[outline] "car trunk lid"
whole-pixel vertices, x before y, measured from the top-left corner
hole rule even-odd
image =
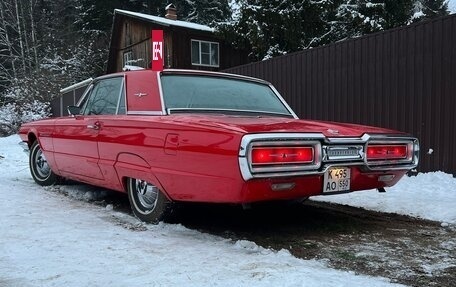
[[[354,124],[320,121],[293,119],[289,118],[265,116],[257,117],[236,116],[226,115],[187,115],[172,115],[174,121],[180,121],[194,124],[200,126],[219,128],[241,133],[321,133],[327,137],[360,137],[365,133],[380,133],[397,134],[397,131],[381,128]]]

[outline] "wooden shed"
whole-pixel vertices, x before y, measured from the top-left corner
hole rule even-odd
[[[121,72],[125,66],[133,66],[145,68],[150,68],[152,52],[151,47],[151,30],[164,30],[164,60],[165,68],[190,69],[217,71],[249,63],[248,52],[236,49],[215,32],[213,28],[204,25],[178,20],[175,7],[171,4],[166,7],[166,18],[117,9],[114,12],[113,25],[107,67],[107,73]],[[79,99],[90,81],[83,81],[61,90],[61,97],[54,99],[51,104],[52,112],[54,117],[68,115],[66,106],[75,104]]]
[[[164,30],[164,68],[195,69],[217,71],[248,63],[249,61],[247,52],[236,49],[224,41],[222,37],[216,34],[214,29],[208,26],[184,21],[177,20],[175,7],[171,4],[166,7],[166,18],[128,11],[115,9],[107,69],[107,73],[119,72],[126,66],[138,66],[144,68],[150,68],[151,58],[151,30]]]

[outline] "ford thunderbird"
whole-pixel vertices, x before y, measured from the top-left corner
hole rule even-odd
[[[106,75],[93,80],[76,106],[67,107],[71,116],[36,121],[22,125],[19,133],[24,146],[28,149],[31,174],[36,183],[45,186],[54,184],[65,178],[127,193],[134,214],[143,221],[155,222],[165,219],[175,202],[200,202],[245,204],[262,201],[289,200],[370,189],[382,190],[395,184],[409,171],[418,165],[419,145],[417,139],[401,132],[381,128],[341,123],[300,120],[272,85],[263,80],[231,74],[181,70],[165,70],[161,72],[143,70]]]

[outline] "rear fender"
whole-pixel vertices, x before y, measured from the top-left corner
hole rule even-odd
[[[127,189],[127,178],[133,178],[145,180],[153,184],[159,188],[165,195],[169,200],[173,200],[169,196],[166,190],[158,179],[153,173],[150,166],[145,159],[137,155],[129,153],[120,153],[117,157],[114,167],[120,182],[122,183],[123,189],[126,193]]]

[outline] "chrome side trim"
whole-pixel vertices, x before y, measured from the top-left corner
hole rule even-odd
[[[208,71],[204,70],[195,70],[175,69],[166,69],[161,72],[158,72],[165,75],[168,74],[177,74],[190,75],[211,76],[229,78],[234,79],[238,79],[256,82],[268,85],[272,85],[270,83],[264,80],[257,78],[242,75],[219,72]]]
[[[240,149],[239,154],[240,157],[245,157],[247,153],[247,149],[248,145],[252,142],[259,141],[271,141],[275,140],[282,141],[286,140],[289,141],[297,140],[301,141],[306,140],[322,140],[326,137],[320,133],[265,133],[263,134],[250,134],[244,135],[241,141]]]
[[[145,115],[158,116],[158,115],[160,116],[164,114],[160,111],[129,111],[128,110],[127,115]]]
[[[281,172],[274,172],[257,174],[253,175],[253,174],[249,172],[247,173],[242,170],[241,162],[241,158],[239,158],[239,162],[241,167],[241,173],[243,177],[246,181],[253,178],[261,178],[284,177],[288,177],[308,175],[323,175],[329,168],[334,167],[340,167],[341,163],[326,164],[322,166],[320,170],[305,170],[301,171]],[[363,163],[356,162],[358,163],[343,163],[343,166],[363,166]],[[391,170],[393,169],[388,169]]]
[[[124,98],[126,95],[125,91],[124,93],[125,87],[125,75],[122,80],[120,92],[117,103],[116,114],[117,116],[119,113],[120,105],[122,94],[123,92]],[[125,112],[127,109],[126,97],[125,100]]]
[[[66,93],[66,92],[74,90],[84,86],[88,86],[93,80],[93,78],[89,78],[87,79],[69,86],[64,88],[60,90],[60,93]]]
[[[203,111],[216,113],[217,112],[237,112],[254,113],[258,113],[258,117],[259,116],[263,113],[267,115],[272,115],[283,116],[289,118],[293,115],[289,114],[281,113],[269,112],[271,111],[251,110],[231,109],[221,109],[201,108],[168,108],[166,113],[170,114],[174,111]]]
[[[83,101],[84,101],[85,97],[87,97],[87,94],[89,94],[93,87],[93,83],[91,83],[86,89],[81,97],[78,101],[76,105],[78,107],[82,107],[80,106]]]
[[[275,87],[271,84],[269,84],[269,86],[271,89],[279,99],[285,107],[295,119],[299,119],[299,118],[296,114],[288,104],[283,98]]]
[[[164,100],[163,90],[161,82],[161,72],[157,72],[156,74],[157,78],[157,82],[159,90],[160,99],[162,108],[162,113],[163,115],[167,115],[167,113]]]

